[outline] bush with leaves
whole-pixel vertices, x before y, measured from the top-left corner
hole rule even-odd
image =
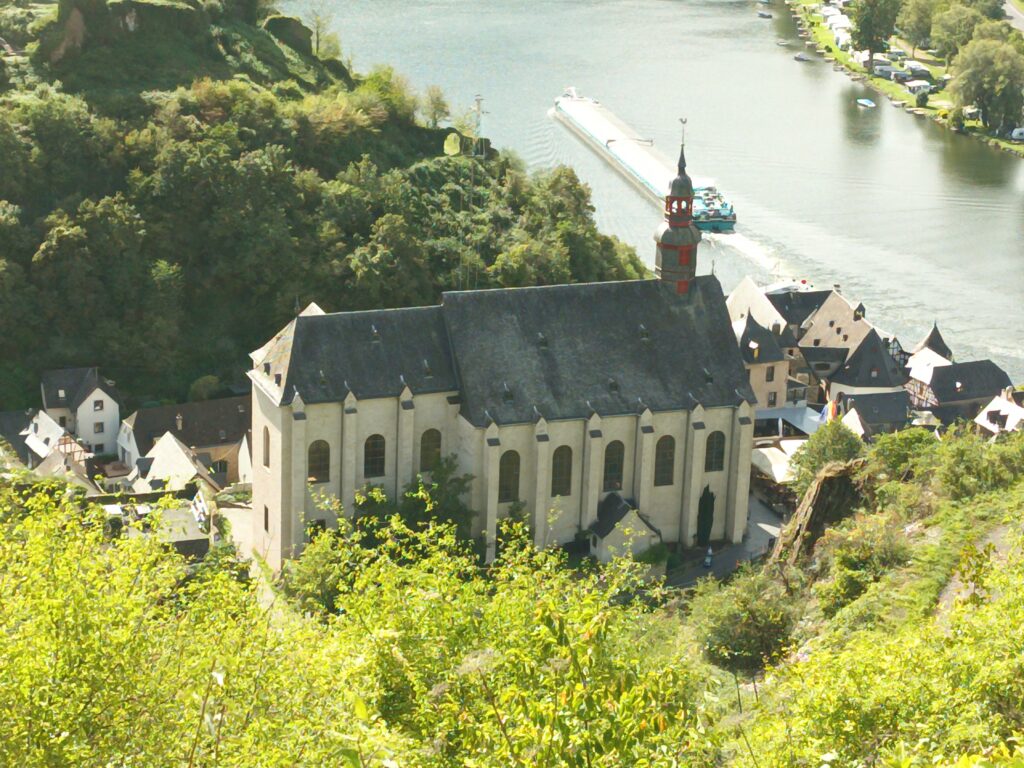
[[[715,664],[731,670],[753,672],[773,662],[785,648],[798,616],[798,602],[787,581],[775,570],[744,567],[725,584],[712,577],[700,580],[689,603],[689,620],[706,657]],[[798,578],[793,572],[789,577]]]
[[[833,420],[820,427],[795,453],[791,461],[794,478],[791,485],[798,497],[803,497],[819,471],[831,462],[847,462],[862,455],[864,451],[864,444],[854,433],[839,420]]]

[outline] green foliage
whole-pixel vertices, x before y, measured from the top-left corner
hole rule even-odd
[[[633,253],[595,228],[588,190],[571,171],[560,169],[530,179],[511,158],[440,157],[443,135],[412,123],[417,100],[393,71],[375,71],[354,91],[335,85],[310,94],[290,79],[271,92],[248,79],[200,80],[170,92],[147,92],[131,121],[97,116],[85,99],[46,85],[0,97],[0,242],[0,308],[0,344],[6,359],[31,371],[76,364],[98,364],[125,389],[147,397],[180,399],[200,375],[232,380],[248,354],[289,321],[297,307],[315,300],[328,310],[433,304],[445,289],[639,277],[647,272]],[[0,406],[8,409],[32,402],[32,388],[19,386]],[[50,340],[43,351],[36,342],[42,333]],[[125,333],[124,328],[144,328],[146,333]]]
[[[755,671],[776,660],[787,644],[798,615],[798,603],[778,575],[772,571],[743,568],[725,585],[713,578],[706,578],[699,582],[689,605],[690,621],[705,656],[714,663],[731,670]]]
[[[824,564],[826,576],[814,585],[825,616],[832,616],[866,591],[867,587],[891,568],[905,563],[909,555],[909,549],[899,526],[883,515],[863,515],[846,522],[841,527],[829,530],[816,546],[816,554]]]
[[[1007,487],[1024,473],[1024,435],[1018,432],[1006,436],[996,443],[990,443],[970,427],[963,427],[947,434],[941,444],[936,456],[937,460],[935,476],[945,494],[954,499],[965,499],[980,493]]]
[[[951,87],[956,102],[961,106],[976,105],[979,109],[986,127],[1001,131],[1016,127],[1021,120],[1024,107],[1024,53],[1012,43],[990,38],[979,38],[966,44],[956,59],[957,72]]]
[[[912,54],[916,52],[916,48],[926,46],[930,40],[933,20],[939,0],[905,0],[902,5],[896,23],[903,37],[909,41],[914,47]]]
[[[854,26],[852,32],[852,39],[858,50],[868,50],[872,58],[874,53],[883,51],[894,30],[897,17],[900,10],[900,0],[860,0],[854,7],[853,16]]]
[[[794,474],[792,485],[794,492],[801,498],[807,491],[818,472],[831,462],[847,462],[860,456],[864,451],[864,444],[854,433],[839,420],[833,420],[820,427],[795,453],[791,462]]]
[[[957,3],[935,16],[931,35],[933,44],[937,52],[948,61],[952,60],[960,50],[964,46],[972,39],[975,27],[984,20],[984,16],[978,11],[968,6]]]
[[[189,387],[188,398],[189,402],[208,400],[217,397],[222,390],[222,385],[220,380],[217,376],[209,375],[205,375],[195,380]]]

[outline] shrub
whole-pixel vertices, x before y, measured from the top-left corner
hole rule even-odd
[[[889,568],[905,563],[909,555],[909,548],[899,528],[883,515],[860,515],[841,527],[828,530],[816,547],[827,570],[827,578],[814,586],[826,616],[832,616],[861,595],[871,583],[878,580]]]
[[[917,108],[925,108],[928,106],[929,94],[923,91],[918,93],[915,98],[915,103]]]
[[[793,490],[801,498],[810,486],[818,472],[831,462],[846,462],[858,457],[864,452],[864,446],[861,440],[839,420],[834,420],[819,428],[795,453],[791,463],[794,471]]]
[[[798,616],[796,600],[779,581],[773,578],[773,571],[744,566],[726,585],[711,577],[699,582],[689,606],[691,622],[704,654],[711,662],[734,671],[756,671],[777,658],[785,646]]]

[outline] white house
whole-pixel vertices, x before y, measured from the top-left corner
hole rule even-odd
[[[440,306],[326,314],[313,304],[252,356],[253,541],[274,569],[303,549],[309,523],[336,524],[331,508],[317,503],[320,496],[338,498],[346,515],[352,515],[357,491],[375,485],[394,498],[421,473],[428,474],[442,455],[455,455],[460,471],[474,476],[466,501],[476,512],[473,534],[484,541],[489,558],[495,555],[497,522],[519,508],[527,516],[538,547],[584,540],[596,556],[605,554],[618,523],[627,518],[645,539],[688,546],[713,540],[740,541],[746,526],[754,402],[717,278],[694,276],[700,233],[691,219],[693,190],[683,157],[666,199],[665,222],[657,235],[656,280],[445,293]],[[601,505],[623,513],[607,531]]]
[[[50,417],[94,454],[99,455],[116,453],[116,444],[120,422],[119,399],[112,383],[102,378],[95,367],[45,371],[42,376],[41,385],[43,408]]]
[[[218,492],[222,488],[211,475],[202,457],[198,455],[176,438],[172,433],[168,432],[159,438],[148,452],[145,457],[138,461],[128,480],[133,491],[137,493],[161,490],[180,490],[193,481],[198,482],[212,492]]]

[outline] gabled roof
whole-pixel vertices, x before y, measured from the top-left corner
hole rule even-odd
[[[915,354],[925,349],[929,349],[944,358],[951,361],[953,359],[953,355],[943,338],[937,327],[937,323],[933,323],[932,328],[926,336],[912,351]]]
[[[789,291],[778,293],[770,293],[765,296],[773,304],[776,309],[785,319],[788,324],[800,326],[812,314],[818,309],[833,292],[832,290],[819,290],[815,291]]]
[[[858,414],[862,423],[869,426],[898,423],[905,423],[909,420],[910,406],[909,394],[905,389],[898,392],[860,394],[848,397],[846,401],[848,411],[855,410]]]
[[[962,401],[990,398],[1000,393],[1003,389],[1012,386],[1009,376],[990,359],[941,366],[933,369],[930,385],[932,392],[940,405]]]
[[[646,280],[445,293],[443,310],[461,383],[462,413],[473,425],[486,425],[489,417],[499,423],[523,423],[536,420],[538,413],[549,420],[587,418],[595,411],[601,415],[635,413],[645,406],[654,411],[687,410],[700,403],[706,407],[738,405],[743,399],[755,400],[730,325],[719,281],[713,275],[694,278],[687,293],[679,296],[670,285],[658,280]]]
[[[784,355],[775,336],[768,330],[756,322],[751,315],[747,315],[738,339],[740,352],[745,364],[765,364],[783,361]]]
[[[817,346],[846,348],[852,351],[858,347],[872,327],[864,317],[864,307],[859,304],[853,304],[840,294],[833,291],[817,310],[804,323],[806,329],[801,338],[801,346],[814,346],[817,340]]]
[[[264,347],[255,373],[271,377],[281,374],[281,404],[291,403],[297,390],[305,403],[340,402],[351,392],[360,399],[398,396],[407,384],[414,393],[447,392],[458,390],[441,306],[325,314],[308,314],[297,317],[269,348]],[[269,372],[264,374],[264,365],[270,365]]]
[[[693,279],[687,293],[679,296],[671,286],[658,280],[646,280],[444,293],[442,306],[301,316],[252,356],[256,366],[250,376],[288,405],[298,393],[305,403],[344,401],[350,390],[357,399],[396,397],[407,385],[413,393],[459,392],[463,416],[473,424],[534,422],[540,415],[548,419],[588,418],[592,413],[611,414],[635,413],[647,406],[654,411],[687,410],[700,403],[706,407],[738,405],[742,400],[755,401],[728,320],[720,284],[713,275]]]
[[[251,396],[233,397],[139,409],[126,418],[123,422],[132,430],[140,456],[148,453],[156,440],[166,432],[170,432],[185,445],[201,447],[220,445],[228,445],[239,442],[249,428],[251,421]]]
[[[807,363],[812,366],[816,363],[827,363],[831,365],[841,365],[846,359],[849,353],[848,349],[840,347],[827,347],[821,346],[817,347],[800,345],[800,349]]]
[[[730,317],[734,323],[747,317],[753,317],[757,323],[766,328],[771,329],[773,325],[785,326],[787,321],[766,296],[763,289],[756,284],[751,277],[746,276],[737,285],[729,295],[726,302]]]
[[[933,371],[936,367],[943,367],[953,364],[948,359],[928,348],[923,348],[913,353],[907,361],[907,367],[910,377],[926,384],[930,383]]]
[[[886,345],[874,329],[870,329],[860,344],[846,362],[831,377],[831,382],[850,386],[884,388],[902,387],[907,382],[907,377],[900,366],[889,353]]]
[[[994,434],[1005,432],[1015,431],[1024,426],[1024,408],[1017,402],[1018,398],[1014,397],[1015,393],[1005,392],[995,397],[985,406],[981,410],[975,419],[975,423]]]
[[[100,389],[119,402],[119,397],[115,389],[101,377],[96,367],[85,367],[44,371],[41,377],[43,403],[45,409],[62,408],[77,409],[96,389]]]

